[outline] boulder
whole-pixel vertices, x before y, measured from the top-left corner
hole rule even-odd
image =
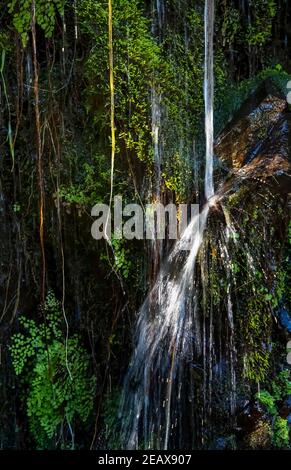
[[[260,91],[255,99],[253,98],[243,105],[236,115],[217,139],[214,150],[216,156],[228,169],[232,176],[242,178],[254,178],[265,179],[271,177],[280,185],[285,193],[290,192],[290,177],[291,119],[291,114],[288,110],[286,99],[274,91],[264,88],[264,92]]]

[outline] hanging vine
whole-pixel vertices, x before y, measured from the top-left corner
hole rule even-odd
[[[36,134],[36,143],[37,165],[38,182],[39,192],[39,234],[41,249],[42,268],[41,277],[41,297],[43,303],[45,299],[46,266],[46,262],[44,240],[44,209],[45,199],[44,186],[43,165],[41,135],[41,127],[39,101],[39,87],[38,66],[37,57],[36,34],[36,4],[34,0],[32,3],[32,18],[31,22],[33,57],[34,83],[33,81],[34,99],[35,118]]]

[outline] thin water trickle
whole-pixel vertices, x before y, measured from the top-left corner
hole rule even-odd
[[[158,201],[160,199],[161,179],[161,174],[162,152],[160,146],[160,140],[161,118],[161,95],[156,91],[155,87],[152,87],[151,94],[151,99],[152,121],[152,134],[154,155],[155,177],[155,197]]]
[[[151,127],[153,151],[154,169],[153,186],[150,197],[155,202],[160,202],[161,198],[161,184],[162,182],[161,171],[163,160],[163,148],[161,136],[162,118],[162,97],[159,85],[154,72],[152,79],[152,84],[150,96],[151,116]],[[161,43],[163,30],[164,14],[164,5],[163,0],[152,0],[151,4],[152,16],[152,33],[158,43]],[[159,268],[162,255],[163,243],[159,240],[155,239],[151,242],[150,255],[152,265],[150,279],[155,280]]]
[[[213,109],[214,87],[213,60],[213,44],[214,22],[214,0],[205,0],[205,23],[204,27],[205,37],[205,58],[204,81],[204,91],[205,113],[205,125],[206,147],[206,159],[205,182],[205,194],[207,201],[214,195],[213,172],[213,137],[214,133],[213,128]]]
[[[233,307],[231,295],[231,287],[233,283],[231,273],[231,259],[228,247],[230,228],[228,224],[225,231],[225,240],[223,244],[221,244],[221,252],[224,256],[223,257],[226,274],[227,282],[227,313],[229,336],[227,347],[228,358],[230,378],[230,394],[229,392],[230,409],[231,415],[234,415],[236,407],[236,358],[235,335],[234,320]]]
[[[30,95],[32,88],[33,75],[32,72],[32,60],[31,55],[29,50],[28,48],[26,52],[25,63],[25,84],[27,95]]]
[[[156,79],[154,75],[153,80],[153,84],[151,90],[151,114],[152,130],[153,150],[154,156],[155,178],[154,198],[158,201],[160,200],[161,184],[161,168],[163,157],[163,149],[161,143],[161,130],[162,108],[162,98],[158,83],[156,83]],[[163,0],[152,0],[152,33],[156,38],[158,43],[161,43],[163,31],[164,18],[165,14]]]

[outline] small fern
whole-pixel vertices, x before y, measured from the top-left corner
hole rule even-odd
[[[51,291],[45,301],[44,310],[45,322],[38,324],[33,320],[22,316],[19,321],[23,331],[13,335],[10,349],[15,373],[21,376],[25,392],[25,405],[31,433],[36,443],[37,448],[66,447],[74,448],[74,432],[75,424],[79,422],[86,423],[93,409],[93,402],[96,386],[96,379],[90,372],[90,357],[81,345],[77,336],[69,338],[67,342],[62,341],[62,314],[60,305]],[[67,362],[70,368],[70,376],[68,372]]]

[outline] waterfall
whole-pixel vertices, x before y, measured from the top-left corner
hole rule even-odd
[[[204,379],[206,369],[212,374],[211,365],[206,367],[208,349],[212,350],[212,324],[209,330],[208,340],[211,344],[206,346],[206,321],[204,316],[202,326],[195,269],[196,259],[201,245],[210,207],[214,201],[213,178],[213,157],[212,153],[213,141],[213,44],[214,0],[207,0],[205,11],[205,82],[204,86],[205,106],[206,157],[205,188],[207,202],[201,212],[194,216],[160,269],[156,281],[139,312],[134,338],[135,347],[123,388],[121,409],[122,427],[122,437],[125,448],[132,449],[144,448],[155,449],[172,449],[179,435],[193,443],[193,425],[189,422],[189,430],[185,429],[185,422],[181,422],[181,416],[188,413],[187,405],[190,395],[193,414],[196,406],[195,399],[196,387],[191,388],[185,379],[188,375],[193,376],[193,368],[202,371]],[[156,95],[152,92],[153,130],[157,162],[161,162],[158,149],[159,114],[156,102]],[[202,358],[204,366],[195,363],[195,358]],[[178,446],[186,445],[184,441],[179,440]],[[229,303],[229,321],[231,321],[231,307]],[[211,381],[209,391],[211,396]],[[185,249],[190,246],[190,251]],[[211,203],[207,201],[212,198]]]
[[[205,36],[205,58],[204,81],[204,91],[205,113],[205,126],[206,148],[206,158],[205,181],[205,194],[207,201],[214,195],[213,174],[213,107],[214,89],[213,66],[213,43],[214,21],[214,0],[206,0],[205,3],[204,28]]]
[[[195,320],[189,307],[192,300],[195,261],[202,241],[209,208],[207,203],[201,214],[197,214],[192,220],[169,256],[161,270],[154,286],[144,303],[139,313],[135,336],[136,348],[133,355],[128,374],[125,381],[122,406],[124,418],[123,434],[127,448],[132,449],[138,448],[141,443],[149,448],[157,448],[168,449],[170,434],[176,426],[177,415],[176,411],[177,389],[181,384],[177,384],[176,380],[178,376],[183,377],[184,360],[191,354],[192,341],[188,341],[195,329]],[[189,243],[193,236],[192,245],[190,251],[183,251]]]

